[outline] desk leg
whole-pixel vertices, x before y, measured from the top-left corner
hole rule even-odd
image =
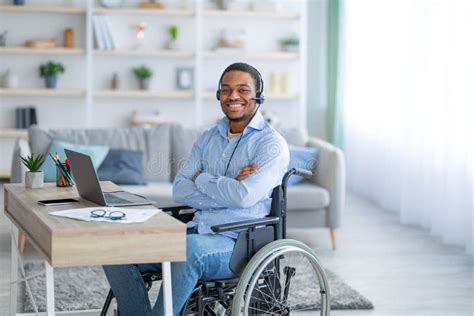
[[[173,309],[172,300],[172,292],[171,271],[171,267],[170,262],[162,262],[162,279],[163,289],[164,311],[165,315],[170,316],[168,315],[173,315],[173,312],[172,307]]]
[[[46,307],[47,315],[50,316],[54,316],[55,312],[54,288],[54,274],[53,267],[46,261],[45,260],[46,281]]]
[[[10,282],[11,280],[10,287],[10,310],[9,315],[11,316],[16,315],[17,301],[17,294],[18,272],[18,253],[16,247],[17,247],[16,242],[16,238],[15,234],[19,231],[13,228],[11,230],[11,277]]]

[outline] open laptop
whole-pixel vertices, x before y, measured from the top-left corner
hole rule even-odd
[[[71,150],[65,149],[65,153],[70,163],[72,172],[80,197],[103,206],[125,206],[148,205],[154,204],[155,202],[129,192],[124,191],[114,192],[103,192],[101,188],[97,174],[95,170],[90,156],[77,152]]]

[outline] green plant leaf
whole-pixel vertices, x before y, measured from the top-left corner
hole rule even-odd
[[[30,172],[37,172],[40,168],[44,162],[44,156],[41,154],[37,155],[33,154],[30,155],[25,157],[20,156],[20,158],[24,164]]]
[[[153,73],[151,69],[145,66],[142,66],[138,68],[134,68],[133,71],[135,75],[138,79],[142,79],[149,78],[153,76]]]
[[[56,63],[52,61],[49,61],[48,63],[40,65],[39,70],[40,76],[44,77],[62,73],[65,71],[64,65],[61,63]]]

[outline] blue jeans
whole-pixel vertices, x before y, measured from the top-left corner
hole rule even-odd
[[[188,230],[187,241],[187,261],[171,263],[172,287],[173,315],[178,315],[192,292],[198,280],[207,280],[232,278],[236,276],[229,268],[230,259],[235,242],[232,238],[219,234],[197,234],[192,230]],[[102,266],[116,298],[121,316],[133,316],[164,315],[163,306],[162,288],[155,304],[152,308],[141,272],[161,271],[161,264],[157,264],[116,265]]]

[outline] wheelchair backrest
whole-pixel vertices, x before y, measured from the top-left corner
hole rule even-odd
[[[275,224],[262,227],[258,227],[254,229],[247,229],[240,232],[236,241],[229,265],[232,271],[238,275],[240,275],[248,262],[254,254],[264,246],[273,241],[284,238],[286,226],[285,224],[286,208],[286,201],[285,188],[280,185],[273,189],[272,194],[272,200],[270,212],[268,217],[278,217],[279,221]]]

